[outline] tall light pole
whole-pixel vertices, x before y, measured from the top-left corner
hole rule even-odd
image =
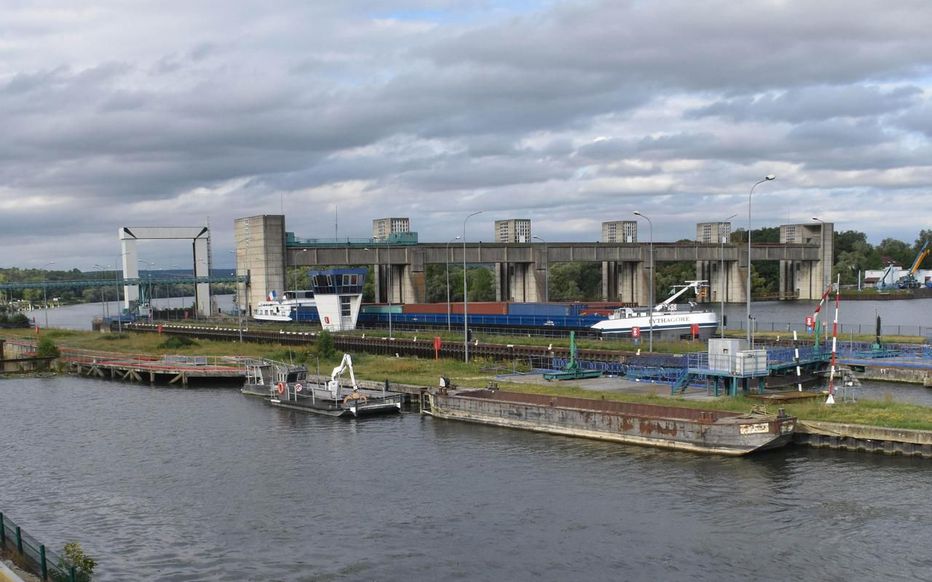
[[[825,240],[824,236],[825,226],[825,222],[817,217],[812,217],[812,220],[820,223],[820,262],[822,265],[822,291],[828,287],[824,258],[825,254],[824,250]]]
[[[43,294],[44,310],[45,328],[48,329],[48,311],[47,288],[48,278],[47,274],[43,274],[44,281],[43,284]],[[43,272],[46,267],[56,264],[54,261],[46,264],[42,266]]]
[[[101,296],[102,324],[107,319],[107,315],[108,305],[105,298],[105,286],[101,284]],[[109,268],[99,264],[95,264],[94,268],[100,272],[101,281],[103,279],[103,271]]]
[[[650,218],[638,211],[634,211],[634,215],[641,217],[647,220],[649,224],[650,241],[649,245],[650,253],[650,274],[649,297],[649,351],[652,352],[653,340],[653,313],[654,309],[653,305],[654,297],[654,260],[653,245],[652,222]]]
[[[483,212],[484,211],[477,211],[468,215],[464,220],[463,232],[462,236],[463,244],[463,282],[464,296],[463,300],[464,328],[464,360],[466,364],[469,360],[468,339],[468,291],[466,265],[466,226],[468,219]]]
[[[451,331],[451,312],[450,289],[449,269],[450,257],[450,243],[460,239],[462,237],[458,236],[447,242],[446,257],[446,284],[447,306],[447,316],[448,332]]]
[[[725,240],[724,227],[730,220],[736,217],[736,213],[719,222],[719,237],[721,242],[720,259],[721,259],[719,276],[721,281],[720,288],[721,312],[720,321],[721,337],[724,338],[725,326],[724,306],[726,291],[726,280],[724,268],[724,244]]]
[[[767,181],[771,181],[775,179],[775,175],[771,174],[753,184],[749,192],[748,213],[748,229],[747,234],[748,242],[747,287],[746,291],[747,295],[747,341],[750,348],[751,345],[751,254],[751,208],[752,195],[756,186]]]
[[[544,243],[545,263],[545,303],[549,303],[549,257],[546,256],[548,251],[547,241],[539,236],[535,235],[531,238],[540,240]]]
[[[387,295],[388,309],[388,337],[390,338],[393,336],[392,331],[392,304],[393,282],[393,270],[391,258],[391,248],[387,241],[386,243],[388,252],[388,291]]]

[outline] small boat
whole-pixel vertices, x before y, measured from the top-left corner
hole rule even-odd
[[[683,306],[673,302],[691,288],[699,290],[706,281],[697,280],[686,282],[678,291],[674,287],[674,293],[664,301],[655,306],[652,315],[648,308],[618,308],[606,319],[595,324],[590,328],[600,331],[604,337],[637,337],[649,334],[652,326],[655,335],[663,338],[678,339],[696,337],[703,340],[712,336],[718,327],[718,318],[716,313],[699,308],[693,301]]]
[[[356,383],[349,354],[345,354],[338,368],[334,369],[330,380],[325,387],[308,381],[306,366],[267,361],[247,363],[247,381],[241,390],[243,394],[261,397],[273,406],[338,417],[356,417],[396,413],[400,413],[404,395],[399,393],[360,389]],[[345,369],[349,369],[352,383],[350,388],[343,388],[340,378]]]
[[[267,301],[258,302],[253,310],[253,319],[260,321],[291,322],[310,318],[302,317],[302,313],[316,312],[316,303],[313,291],[304,290],[288,291],[279,299],[274,290],[270,293]]]
[[[744,414],[724,411],[534,394],[516,393],[494,390],[457,391],[441,389],[423,394],[421,404],[422,412],[439,418],[465,421],[563,435],[697,452],[737,456],[784,446],[792,440],[797,420],[781,412],[775,415],[755,412]]]

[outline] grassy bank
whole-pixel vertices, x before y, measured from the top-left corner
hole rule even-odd
[[[42,333],[62,347],[141,354],[171,354],[262,357],[305,364],[313,374],[318,366],[323,375],[329,375],[331,369],[337,365],[342,354],[335,354],[330,357],[319,357],[315,346],[299,347],[270,344],[235,343],[198,340],[185,347],[166,347],[166,337],[148,333],[105,334],[66,330],[49,330]],[[483,388],[498,374],[511,371],[511,365],[478,357],[468,364],[458,361],[392,357],[353,353],[354,372],[361,379],[437,387],[441,376],[449,377],[457,386]],[[896,428],[932,430],[932,408],[898,403],[869,401],[825,406],[821,400],[780,404],[788,413],[803,419],[839,422]],[[698,402],[650,395],[637,395],[615,392],[598,392],[556,383],[526,384],[499,382],[499,389],[589,398],[602,398],[622,401],[673,404],[678,406],[746,412],[761,402],[740,397]],[[28,330],[5,330],[3,336],[12,338],[35,339],[35,332]],[[664,384],[657,384],[657,394],[666,393],[670,388]]]

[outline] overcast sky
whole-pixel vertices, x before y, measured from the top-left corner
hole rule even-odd
[[[835,222],[837,230],[864,230],[872,243],[891,236],[913,243],[921,228],[932,228],[932,3],[926,1],[582,1],[394,0],[130,1],[0,0],[0,267],[90,268],[118,260],[120,226],[197,226],[210,223],[215,267],[232,266],[234,218],[285,212],[287,228],[301,238],[369,237],[374,217],[408,216],[421,241],[445,242],[462,233],[464,218],[476,209],[485,212],[469,221],[467,240],[492,240],[494,219],[531,218],[533,233],[549,241],[598,241],[601,221],[631,219],[636,209],[651,217],[657,242],[695,237],[695,223],[738,215],[734,228],[747,226],[748,189],[766,173],[778,177],[754,190],[753,228],[820,219]],[[190,265],[189,242],[142,244],[141,257],[162,267]]]

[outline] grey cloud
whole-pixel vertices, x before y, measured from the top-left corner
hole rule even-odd
[[[890,114],[909,107],[916,103],[922,92],[920,88],[913,86],[902,86],[889,91],[873,86],[847,85],[843,86],[816,86],[793,89],[777,94],[769,94],[758,96],[745,96],[724,100],[688,112],[687,116],[693,118],[716,116],[739,121],[779,121],[791,123],[826,120],[841,117],[863,117]]]

